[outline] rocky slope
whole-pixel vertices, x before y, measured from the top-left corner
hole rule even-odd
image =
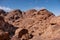
[[[24,12],[20,10],[19,9],[8,12],[4,12],[6,11],[0,9],[0,40],[60,40],[60,16],[56,16],[51,12],[46,9],[42,9],[38,11],[34,9],[29,10],[25,12]]]

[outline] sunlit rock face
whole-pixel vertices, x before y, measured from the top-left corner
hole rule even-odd
[[[18,8],[17,10],[15,10],[8,12],[8,13],[5,18],[5,22],[6,21],[11,24],[22,17],[22,10],[21,12]]]
[[[0,40],[60,40],[60,16],[56,16],[51,12],[46,9],[37,10],[33,9],[32,9],[25,11],[25,12],[18,9],[8,12],[3,11],[5,10],[0,10]]]

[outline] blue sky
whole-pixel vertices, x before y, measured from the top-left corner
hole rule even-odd
[[[29,10],[30,9],[34,9],[32,8],[37,9],[38,9],[38,10],[42,8],[45,8],[49,10],[55,14],[56,15],[60,15],[60,0],[0,0],[0,8],[2,8],[3,10],[3,8],[8,10],[9,8],[9,10],[14,9],[19,9],[23,11]]]

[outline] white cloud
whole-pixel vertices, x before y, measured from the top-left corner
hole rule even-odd
[[[0,9],[2,9],[6,11],[11,11],[12,9],[8,7],[0,6]]]
[[[47,9],[44,7],[34,7],[33,9],[39,10],[42,9]]]
[[[32,9],[40,10],[40,7],[35,7]]]

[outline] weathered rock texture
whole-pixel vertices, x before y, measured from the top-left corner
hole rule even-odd
[[[25,12],[20,11],[22,10],[16,9],[18,10],[14,10],[9,12],[5,12],[4,10],[0,10],[0,40],[60,40],[60,16],[56,16],[52,13],[49,11],[45,9],[42,9],[38,11],[34,9],[29,10]]]

